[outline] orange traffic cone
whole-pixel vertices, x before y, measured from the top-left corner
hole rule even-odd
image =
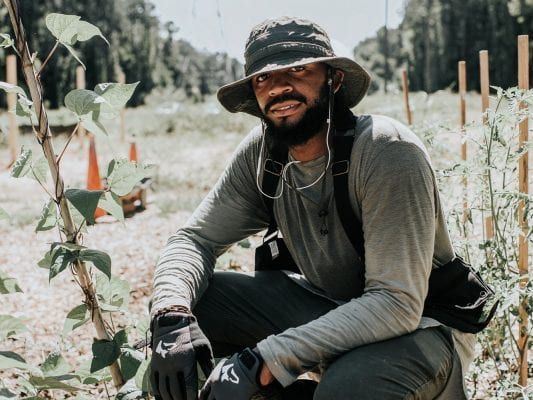
[[[129,160],[132,161],[137,162],[137,153],[136,144],[135,142],[131,142],[129,152]]]
[[[89,156],[88,170],[87,187],[88,190],[101,190],[103,189],[99,171],[98,163],[96,153],[94,136],[90,135]],[[95,211],[95,218],[101,217],[107,213],[102,209],[98,207]]]

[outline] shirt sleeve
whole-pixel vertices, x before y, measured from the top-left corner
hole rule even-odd
[[[386,144],[380,145],[378,152],[371,149],[362,150],[367,152],[352,179],[357,187],[355,196],[361,211],[365,245],[365,289],[363,295],[353,299],[315,320],[301,326],[289,329],[278,335],[270,336],[258,344],[258,348],[272,373],[283,386],[288,385],[304,372],[320,364],[327,364],[336,357],[356,347],[409,333],[418,327],[421,317],[431,269],[435,235],[437,191],[433,172],[424,150],[416,143],[399,140],[389,140]]]
[[[206,289],[214,268],[216,258],[222,254],[233,244],[268,227],[268,215],[256,185],[255,173],[260,135],[256,130],[251,133],[237,149],[230,162],[214,187],[195,211],[184,226],[171,236],[161,253],[154,274],[152,306],[151,311],[152,315],[159,309],[171,305],[182,305],[191,308]]]

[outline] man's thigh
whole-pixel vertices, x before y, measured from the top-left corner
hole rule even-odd
[[[264,271],[251,274],[231,272],[215,272],[206,291],[195,306],[193,312],[197,317],[199,325],[211,342],[216,357],[226,356],[247,347],[253,347],[259,341],[270,335],[279,333],[289,328],[304,324],[321,316],[337,306],[334,302],[314,294],[303,288],[280,271]]]
[[[447,386],[447,393],[453,393],[442,398],[458,400],[464,399],[460,362],[454,350],[453,341],[448,329],[444,327],[421,329],[410,334],[360,347],[350,351],[333,362],[324,373],[313,398],[319,400],[333,399],[340,400],[356,400],[378,399],[382,400],[415,399],[436,399]]]

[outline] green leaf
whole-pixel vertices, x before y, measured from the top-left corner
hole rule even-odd
[[[140,351],[134,349],[130,347],[123,347],[121,352],[120,359],[120,363],[121,369],[123,376],[126,381],[134,377],[139,367],[144,359],[144,353]]]
[[[46,158],[42,157],[37,160],[37,161],[33,163],[31,167],[32,172],[33,173],[28,175],[29,177],[34,179],[38,182],[42,184],[44,184],[47,180],[47,174],[49,170],[48,162]]]
[[[90,314],[88,308],[86,304],[81,304],[70,311],[67,315],[65,320],[62,334],[66,335],[75,329],[81,326],[87,322],[90,318]]]
[[[53,255],[52,251],[47,251],[44,256],[37,264],[40,268],[49,269],[50,269],[53,262],[52,260],[53,256]]]
[[[35,113],[31,107],[34,103],[25,97],[19,96],[18,97],[14,112],[17,116],[24,117],[30,117],[34,119],[34,120],[38,120]]]
[[[22,292],[21,288],[18,285],[17,281],[13,278],[7,275],[7,274],[0,270],[0,294],[7,294],[19,292]]]
[[[9,214],[2,208],[0,206],[0,221],[3,220],[9,220],[10,218]]]
[[[125,383],[120,389],[117,393],[115,400],[130,400],[145,399],[146,397],[144,393],[137,387],[133,379],[125,382]]]
[[[52,250],[51,263],[49,269],[49,279],[50,281],[56,276],[63,271],[72,263],[77,259],[78,255],[78,251],[72,251],[68,248],[64,246],[58,246]]]
[[[81,387],[74,386],[68,383],[63,382],[55,377],[47,377],[31,376],[29,380],[34,387],[39,390],[52,390],[56,389],[63,390],[68,392],[81,390]]]
[[[110,256],[106,253],[102,251],[90,249],[82,249],[79,254],[79,258],[84,261],[88,261],[92,263],[95,267],[106,275],[110,280],[111,276],[111,260]]]
[[[8,389],[4,387],[2,388],[0,388],[0,400],[6,400],[15,399],[17,396],[17,394],[12,392]]]
[[[31,169],[32,151],[28,149],[27,151],[22,147],[21,153],[15,162],[12,168],[11,172],[11,176],[15,178],[19,178],[25,176],[29,173]]]
[[[121,204],[119,196],[114,193],[106,191],[99,201],[98,206],[106,211],[118,220],[124,223],[124,213]]]
[[[97,384],[103,381],[111,381],[112,377],[111,376],[108,368],[104,368],[100,370],[93,373],[90,372],[90,368],[91,366],[92,360],[87,360],[80,365],[75,373],[80,377],[82,384],[87,385],[92,385]]]
[[[14,317],[10,315],[0,314],[0,341],[8,337],[14,336],[27,331],[28,330],[24,323],[23,323],[21,319]]]
[[[81,117],[81,125],[85,128],[90,132],[102,136],[108,136],[108,133],[104,125],[95,117],[97,115],[96,111]]]
[[[112,83],[101,83],[96,86],[94,90],[95,93],[102,96],[107,101],[102,106],[101,112],[104,118],[112,118],[118,116],[120,111],[126,104],[133,94],[139,82],[130,84]]]
[[[115,311],[128,309],[127,308],[130,290],[128,282],[112,275],[110,280],[101,275],[96,275],[96,289],[101,308],[105,311]]]
[[[80,16],[52,13],[46,16],[46,26],[55,37],[63,44],[68,45],[72,45],[79,41],[85,41],[95,36],[100,36],[109,45],[108,41],[102,34],[99,28],[87,22],[81,20]]]
[[[91,191],[83,189],[67,189],[65,192],[65,196],[70,202],[83,216],[89,224],[95,224],[94,214],[103,191]]]
[[[16,93],[21,96],[25,98],[27,98],[26,94],[23,89],[18,86],[2,81],[0,81],[0,90],[3,90],[9,93]]]
[[[43,206],[36,229],[34,230],[37,232],[42,231],[46,231],[54,228],[58,222],[57,215],[57,209],[56,204],[53,200],[49,200],[49,202]]]
[[[135,378],[135,385],[139,388],[144,392],[151,392],[150,379],[150,359],[147,359],[142,362],[137,371]]]
[[[14,45],[14,41],[13,40],[10,36],[11,35],[7,34],[0,33],[0,48],[6,48],[10,47]]]
[[[26,362],[21,356],[16,353],[9,351],[0,351],[0,370],[4,370],[8,369],[15,368],[23,370],[34,370],[34,367],[26,363]]]
[[[42,371],[45,377],[66,375],[70,370],[70,366],[63,357],[60,352],[51,352],[48,356],[44,362],[40,367],[41,371]]]
[[[115,335],[111,341],[103,340],[97,340],[92,344],[93,359],[92,359],[90,372],[95,372],[105,367],[109,366],[119,358],[121,354],[121,348],[127,341],[127,336],[125,330],[121,330]]]
[[[69,92],[65,97],[65,106],[71,111],[80,117],[95,111],[99,111],[103,103],[107,102],[103,97],[94,92],[90,90],[84,89],[76,89]]]
[[[76,51],[71,45],[64,43],[63,44],[71,54],[78,62],[83,68],[84,69],[86,69],[86,67],[84,63],[81,60]]]
[[[106,177],[109,189],[118,196],[123,196],[131,192],[134,187],[138,183],[144,178],[149,176],[152,172],[153,166],[149,165],[140,165],[135,162],[132,162],[126,159],[121,159],[116,161],[112,169],[112,172]]]

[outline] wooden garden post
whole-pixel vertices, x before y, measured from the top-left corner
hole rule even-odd
[[[8,112],[8,125],[9,127],[8,140],[10,159],[8,166],[11,166],[17,158],[18,150],[18,141],[19,131],[16,113]],[[6,58],[6,78],[8,84],[17,85],[17,61],[15,55],[8,55]],[[7,105],[8,111],[14,110],[17,102],[17,94],[14,92],[7,92]]]
[[[409,90],[408,79],[407,70],[403,68],[402,73],[402,85],[405,104],[406,110],[406,115],[407,123],[408,125],[412,125],[412,117],[409,100]]]
[[[466,121],[466,89],[467,85],[466,78],[466,61],[459,61],[458,66],[459,93],[460,103],[460,126],[462,139],[461,152],[461,160],[466,163],[467,157],[467,147],[465,127]],[[468,194],[467,189],[468,183],[466,173],[463,176],[463,223],[467,222],[468,204]]]

